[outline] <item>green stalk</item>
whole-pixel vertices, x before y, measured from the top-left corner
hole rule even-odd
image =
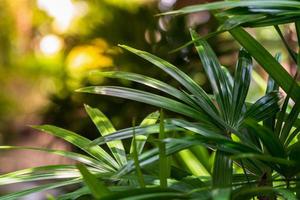
[[[141,188],[146,188],[145,183],[142,172],[139,161],[138,157],[137,148],[136,138],[135,133],[135,129],[133,129],[133,137],[132,141],[133,145],[132,154],[134,161],[136,172],[137,178]],[[133,119],[133,123],[132,124],[134,128],[135,126],[135,119]]]
[[[283,34],[280,29],[278,25],[274,25],[274,27],[281,39],[284,45],[291,57],[296,64],[297,62],[297,58],[296,54],[289,46],[289,45],[285,39]]]
[[[296,21],[295,24],[297,36],[298,42],[298,49],[300,46],[300,21]],[[299,72],[300,66],[300,49],[297,51],[299,51],[297,57],[297,69],[295,77],[296,76],[297,76]]]
[[[160,140],[159,145],[159,172],[160,184],[161,188],[165,188],[167,187],[168,169],[168,162],[166,154],[166,149],[165,144],[161,141],[165,138],[164,123],[164,114],[162,109],[161,108],[160,119],[160,123],[159,140]]]
[[[295,25],[297,36],[298,42],[298,46],[300,46],[300,39],[299,41],[300,37],[300,21],[295,21]]]
[[[220,188],[230,187],[232,184],[232,174],[233,166],[232,159],[223,152],[219,150],[216,151],[216,152],[214,164],[213,175],[212,179],[213,187],[215,188],[217,188],[222,187]]]

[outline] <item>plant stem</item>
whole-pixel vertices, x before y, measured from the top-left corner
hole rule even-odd
[[[166,153],[166,148],[164,142],[161,141],[165,138],[164,121],[164,114],[162,109],[161,108],[160,119],[159,141],[159,169],[160,185],[162,188],[166,188],[167,186],[168,168],[168,163]]]
[[[278,25],[273,26],[275,27],[275,29],[280,37],[283,43],[290,55],[294,62],[297,63],[297,58],[296,54],[289,46],[289,45],[285,39]]]
[[[133,129],[133,138],[132,140],[133,144],[133,148],[132,155],[133,157],[136,170],[137,177],[141,188],[145,188],[145,183],[141,169],[138,157],[137,148],[135,133],[135,129]],[[133,119],[133,127],[135,127],[135,119]]]

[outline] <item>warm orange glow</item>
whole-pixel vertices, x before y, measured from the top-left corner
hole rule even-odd
[[[106,42],[104,40],[98,39],[96,40],[95,40],[93,44],[89,45],[85,45],[76,47],[72,49],[67,58],[67,66],[69,70],[72,74],[79,75],[78,73],[81,72],[88,70],[101,68],[106,67],[110,67],[113,65],[113,61],[111,57],[103,53],[108,50],[108,46]]]

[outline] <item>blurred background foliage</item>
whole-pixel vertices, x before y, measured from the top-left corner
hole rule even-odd
[[[43,146],[61,148],[70,148],[58,140],[45,135],[39,136],[26,125],[35,124],[53,124],[79,133],[90,138],[95,138],[97,134],[96,129],[88,119],[83,107],[84,103],[100,109],[109,117],[117,128],[123,128],[131,125],[132,118],[142,119],[156,108],[142,104],[115,98],[101,96],[85,95],[74,92],[77,88],[89,85],[110,85],[121,84],[115,80],[111,80],[89,75],[90,70],[118,70],[129,71],[148,75],[172,84],[176,86],[176,82],[150,64],[118,48],[116,44],[124,44],[150,52],[171,62],[187,73],[208,91],[210,90],[200,62],[196,53],[191,46],[174,53],[168,53],[172,50],[182,45],[190,40],[188,28],[193,26],[202,36],[216,29],[218,23],[211,14],[207,12],[194,13],[186,16],[173,17],[165,16],[155,18],[155,14],[196,3],[207,2],[202,0],[53,0],[0,0],[0,130],[0,143],[5,144],[14,144],[32,146]],[[236,61],[238,46],[229,35],[224,33],[209,40],[221,62],[225,66],[233,73],[234,65]],[[10,154],[2,154],[0,161],[1,165],[0,172],[9,171],[32,166],[47,164],[54,164],[54,158],[43,157],[33,154],[31,160],[24,157],[22,153],[10,152]],[[295,66],[291,65],[284,48],[280,42],[274,28],[248,29],[274,54],[278,52],[283,52],[282,64],[292,73]],[[255,101],[264,91],[266,76],[257,65],[248,100]],[[293,26],[286,26],[284,32],[289,44],[296,44],[295,32]],[[19,162],[5,162],[14,155]],[[134,84],[129,82],[120,82],[124,85]],[[143,87],[136,84],[134,88]],[[65,162],[58,159],[58,163]]]

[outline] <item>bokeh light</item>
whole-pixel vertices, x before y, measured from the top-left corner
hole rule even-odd
[[[176,2],[176,0],[161,0],[159,3],[159,7],[161,11],[165,11],[171,9],[172,7]]]
[[[85,14],[87,11],[88,7],[86,3],[82,2],[77,2],[75,3],[71,0],[37,0],[37,4],[40,9],[45,11],[48,15],[54,18],[53,24],[53,28],[57,31],[59,32],[63,32],[67,31],[71,24],[77,16],[81,16]]]
[[[106,53],[109,49],[109,47],[107,43],[102,39],[95,39],[91,44],[87,45],[78,46],[72,49],[68,56],[67,55],[66,64],[68,69],[70,73],[70,75],[75,76],[83,76],[82,72],[89,70],[102,68],[111,67],[113,64],[113,59]]]
[[[40,40],[39,47],[41,52],[45,55],[53,55],[59,52],[63,47],[63,40],[61,38],[56,35],[50,34],[49,34],[45,36]]]

